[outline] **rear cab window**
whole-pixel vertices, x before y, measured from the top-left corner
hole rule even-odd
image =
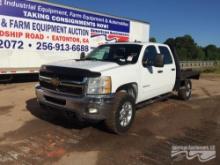
[[[173,60],[170,52],[168,48],[164,46],[159,46],[159,48],[160,54],[164,55],[164,63],[165,65],[170,64],[174,63],[173,62]]]

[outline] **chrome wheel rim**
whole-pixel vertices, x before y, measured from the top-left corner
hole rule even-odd
[[[186,95],[189,96],[190,96],[191,92],[191,85],[188,83],[186,86]]]
[[[121,110],[120,110],[119,114],[120,118],[119,116],[119,121],[121,126],[124,127],[128,126],[132,118],[133,113],[132,108],[132,104],[129,102],[125,102],[122,106]]]

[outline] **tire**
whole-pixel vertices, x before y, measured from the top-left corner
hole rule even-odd
[[[178,96],[181,100],[185,100],[185,101],[190,99],[192,94],[192,85],[191,80],[185,80],[184,84],[185,85],[181,87],[178,91]]]
[[[125,92],[118,92],[114,100],[114,105],[109,115],[109,118],[105,120],[105,124],[110,131],[115,133],[118,134],[122,134],[128,131],[128,130],[131,126],[134,120],[135,114],[135,102],[133,97],[129,95]]]

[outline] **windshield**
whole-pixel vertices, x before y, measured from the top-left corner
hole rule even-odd
[[[121,64],[125,64],[129,63],[133,64],[137,62],[142,46],[141,45],[131,44],[113,44],[111,45],[104,45],[100,46],[94,50],[90,53],[88,55],[85,59],[86,60],[93,60],[106,61],[115,62]]]

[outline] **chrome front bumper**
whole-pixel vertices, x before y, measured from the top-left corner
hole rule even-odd
[[[114,98],[114,94],[105,96],[91,96],[77,97],[66,95],[57,91],[51,91],[43,88],[39,85],[36,85],[35,89],[38,102],[41,104],[48,106],[52,108],[71,111],[75,113],[81,117],[82,118],[86,119],[101,120],[106,119],[109,115],[109,113],[112,109],[113,102]],[[91,114],[90,109],[97,109],[97,113],[92,113]]]

